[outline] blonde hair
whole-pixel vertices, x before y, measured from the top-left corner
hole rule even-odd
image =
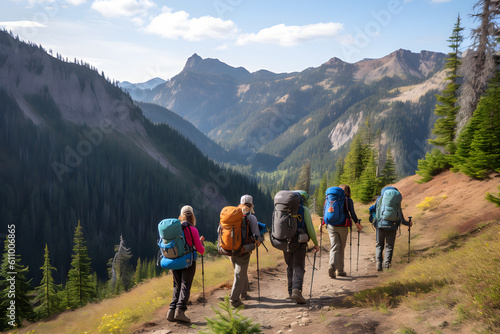
[[[189,222],[192,226],[196,226],[196,219],[194,214],[181,214],[178,218],[181,222],[184,221],[185,221]]]
[[[351,195],[351,191],[349,185],[340,185],[339,187],[343,189],[345,193],[346,197],[350,197]]]

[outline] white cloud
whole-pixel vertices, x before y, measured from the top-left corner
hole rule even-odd
[[[0,27],[3,27],[8,30],[14,30],[17,28],[39,28],[46,27],[46,25],[33,21],[3,21],[5,22],[0,22]]]
[[[327,23],[320,23],[301,26],[288,26],[281,24],[260,30],[258,33],[243,34],[237,38],[237,45],[245,45],[251,43],[275,44],[283,46],[294,46],[307,41],[323,38],[337,37],[343,28],[342,23],[336,23],[331,22]]]
[[[149,25],[145,29],[146,32],[159,35],[165,38],[176,39],[181,38],[190,41],[199,41],[205,39],[226,39],[235,37],[237,30],[236,24],[230,20],[224,20],[209,16],[205,16],[198,18],[190,18],[188,13],[184,11],[172,12],[171,9],[164,8],[164,12],[153,18]]]
[[[66,0],[66,2],[71,4],[77,6],[86,2],[86,0]]]
[[[91,8],[95,10],[105,17],[109,18],[120,17],[130,17],[146,13],[149,9],[154,7],[157,5],[155,3],[149,0],[96,0],[92,3]],[[70,0],[73,1],[82,1],[80,0]]]

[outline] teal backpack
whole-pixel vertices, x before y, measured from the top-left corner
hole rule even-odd
[[[186,238],[184,233],[184,229],[179,219],[163,219],[158,225],[158,229],[160,240],[157,242],[161,252],[161,267],[174,270],[183,269],[189,267],[196,258],[197,253],[194,247],[190,247],[186,241]]]
[[[397,230],[403,218],[401,206],[402,198],[401,194],[395,187],[389,186],[382,189],[380,198],[377,200],[375,220],[378,228],[386,230]]]

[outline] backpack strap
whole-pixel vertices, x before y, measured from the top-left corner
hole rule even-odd
[[[348,226],[348,227],[352,227],[352,224],[353,220],[349,209],[348,202],[348,198],[346,195],[345,200],[345,205],[346,217],[349,219],[350,223]]]
[[[185,229],[189,230],[190,237],[192,242],[191,247],[187,242],[187,237],[186,240],[186,245],[191,249],[193,249],[190,251],[196,251],[196,249],[193,236],[190,228],[191,226],[187,221],[185,225],[184,222],[181,224],[185,237],[186,235]]]

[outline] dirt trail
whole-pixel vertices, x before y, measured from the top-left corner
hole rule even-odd
[[[287,301],[286,267],[284,261],[274,268],[262,269],[260,275],[260,303],[257,299],[257,280],[255,271],[250,273],[251,299],[244,301],[246,307],[241,314],[263,325],[263,333],[391,333],[408,326],[418,333],[472,333],[472,328],[470,324],[455,325],[457,317],[455,311],[438,305],[428,308],[415,308],[403,303],[385,313],[369,308],[359,308],[341,304],[344,298],[362,290],[382,285],[406,264],[406,259],[400,257],[406,255],[408,231],[402,227],[401,236],[396,239],[395,256],[392,270],[377,273],[374,260],[375,246],[375,235],[367,220],[368,206],[356,203],[357,216],[362,218],[364,229],[360,235],[359,264],[356,272],[357,248],[357,232],[352,233],[352,267],[349,271],[349,243],[346,248],[346,265],[347,277],[330,279],[328,275],[329,241],[327,233],[323,233],[323,249],[321,253],[321,269],[315,271],[311,303],[301,306]],[[484,223],[498,224],[500,220],[500,210],[491,203],[484,200],[484,193],[489,192],[496,194],[500,185],[500,174],[495,174],[487,181],[472,180],[464,175],[444,172],[426,184],[417,184],[418,175],[406,178],[394,185],[404,194],[403,207],[405,217],[413,216],[414,225],[411,232],[412,261],[437,247],[446,246],[447,235],[468,233]],[[216,315],[210,306],[217,306],[225,295],[229,295],[232,280],[207,294],[207,305],[196,302],[196,296],[191,297],[193,304],[189,306],[186,315],[191,318],[192,324],[188,325],[167,322],[166,317],[168,306],[158,311],[153,320],[140,326],[134,333],[195,333],[199,330],[206,330],[206,317],[212,318]],[[309,298],[313,253],[308,253],[303,295]],[[436,208],[423,211],[416,206],[430,198],[434,199]],[[318,226],[319,218],[313,215],[314,224]],[[319,268],[319,257],[315,268]]]
[[[260,303],[258,297],[256,272],[250,272],[250,293],[251,299],[244,301],[246,307],[240,314],[262,324],[264,333],[329,333],[334,331],[338,333],[374,333],[382,321],[377,319],[384,316],[379,312],[358,308],[342,308],[340,304],[343,298],[356,292],[368,288],[377,286],[380,282],[380,278],[389,274],[377,272],[374,264],[375,235],[372,231],[364,232],[360,232],[359,263],[357,272],[357,232],[352,233],[352,268],[349,270],[349,243],[346,248],[346,269],[348,276],[335,279],[331,279],[328,275],[329,243],[324,232],[323,246],[321,254],[321,269],[319,269],[320,259],[318,254],[316,261],[316,270],[314,274],[312,297],[310,303],[305,305],[298,305],[286,300],[287,294],[286,267],[284,261],[274,268],[268,268],[260,270]],[[196,301],[196,296],[192,296],[193,304],[189,306],[186,315],[191,318],[192,324],[188,325],[177,323],[171,323],[166,320],[167,306],[158,312],[155,319],[141,326],[135,333],[197,333],[199,329],[204,329],[207,323],[205,317],[212,318],[215,314],[211,307],[219,304],[230,291],[230,284],[214,289],[207,299],[206,307]],[[303,295],[309,300],[310,286],[314,256],[311,251],[306,258],[306,270]],[[398,239],[399,247],[404,247],[402,241]],[[365,228],[371,228],[365,224]],[[196,328],[190,326],[195,324]]]

